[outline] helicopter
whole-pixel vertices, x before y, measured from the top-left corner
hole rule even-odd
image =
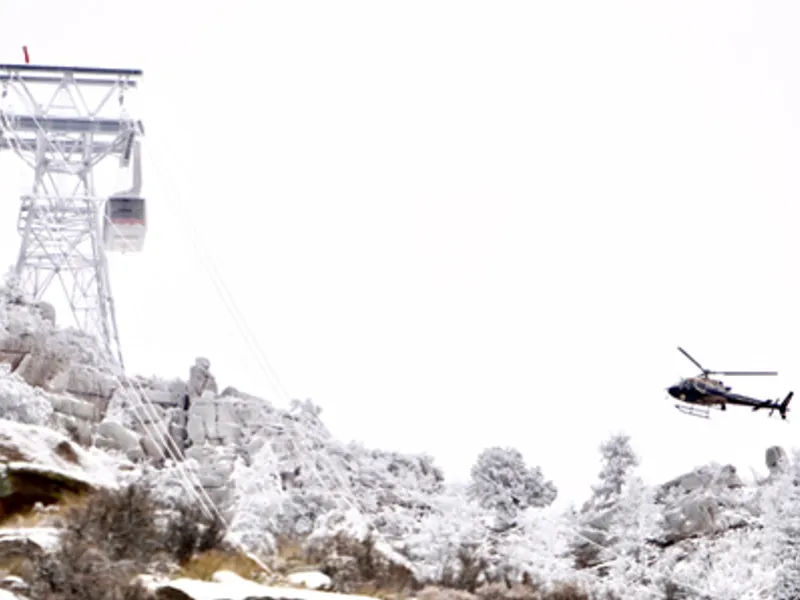
[[[785,421],[789,403],[793,396],[793,391],[789,392],[783,401],[762,400],[732,392],[732,388],[726,385],[720,380],[711,378],[710,375],[738,376],[759,376],[763,375],[774,376],[778,372],[760,371],[713,371],[705,368],[682,348],[678,347],[680,352],[702,371],[700,375],[683,379],[676,384],[666,389],[669,395],[683,403],[674,405],[678,410],[688,415],[709,419],[711,407],[725,411],[728,404],[752,407],[753,411],[768,409],[770,417],[776,410]]]

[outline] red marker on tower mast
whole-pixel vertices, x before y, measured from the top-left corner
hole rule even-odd
[[[30,63],[29,55],[27,46],[23,46],[22,48],[23,50],[25,63],[28,64]]]

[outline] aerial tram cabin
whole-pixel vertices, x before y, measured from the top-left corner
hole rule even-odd
[[[146,201],[141,195],[142,178],[141,173],[141,155],[140,142],[131,140],[133,155],[133,183],[131,189],[114,194],[106,200],[103,218],[103,242],[106,250],[112,252],[140,252],[143,248],[147,227]],[[131,160],[130,149],[123,157],[123,165]]]

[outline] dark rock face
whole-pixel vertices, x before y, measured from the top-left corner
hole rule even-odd
[[[779,446],[772,446],[766,450],[765,457],[765,463],[771,474],[776,474],[788,461],[788,457],[784,449]]]
[[[94,487],[83,481],[78,480],[61,473],[23,464],[14,464],[6,466],[4,473],[0,474],[0,519],[31,509],[38,503],[46,505],[56,503],[66,494],[78,495],[94,491]]]
[[[155,600],[194,600],[191,596],[180,590],[171,586],[168,585],[158,588],[155,594]]]

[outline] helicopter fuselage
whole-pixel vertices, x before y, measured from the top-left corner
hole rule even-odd
[[[717,405],[724,406],[728,401],[728,397],[731,393],[730,388],[724,385],[720,381],[697,377],[693,377],[682,380],[675,385],[668,388],[668,393],[674,398],[685,403],[701,405]]]
[[[726,404],[741,405],[755,407],[768,407],[772,405],[772,401],[766,400],[761,400],[732,392],[730,387],[724,385],[721,381],[702,377],[693,377],[682,380],[668,389],[668,393],[674,398],[686,403],[707,406],[717,405],[724,410]]]

